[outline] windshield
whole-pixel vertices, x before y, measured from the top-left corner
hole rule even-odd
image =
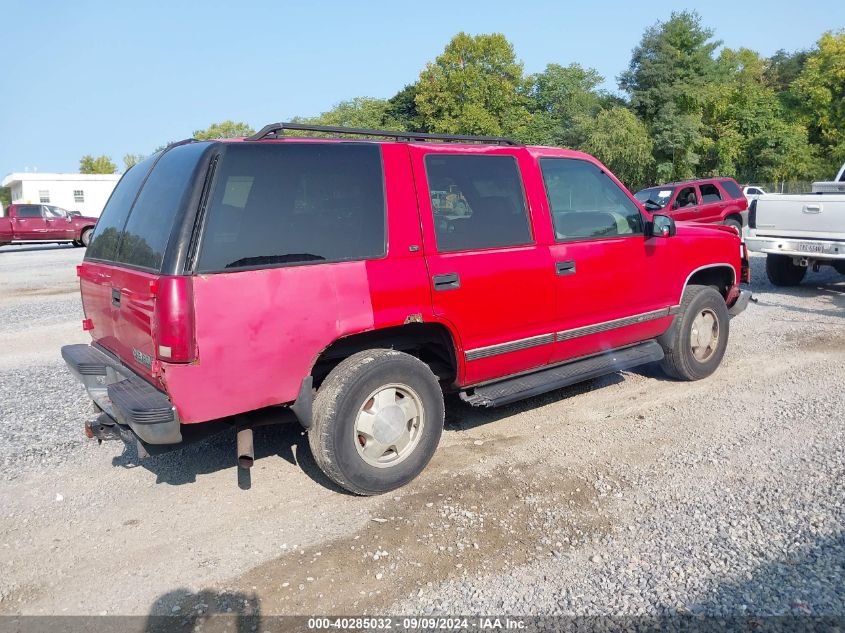
[[[636,193],[635,197],[639,202],[644,203],[648,200],[650,200],[661,208],[665,208],[671,198],[673,191],[670,187],[669,189],[657,187],[644,189]]]

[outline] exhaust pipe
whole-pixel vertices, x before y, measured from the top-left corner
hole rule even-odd
[[[254,462],[253,431],[251,428],[242,428],[237,430],[237,458],[238,464],[241,468],[248,469],[252,467]]]

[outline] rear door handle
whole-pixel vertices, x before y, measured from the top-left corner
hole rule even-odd
[[[438,291],[454,289],[460,288],[460,281],[458,273],[444,273],[446,274],[433,275],[434,289]]]
[[[808,204],[803,207],[803,212],[810,214],[817,214],[821,213],[822,209],[821,204]]]
[[[121,292],[119,288],[111,288],[111,302],[112,306],[116,307],[120,307],[121,296]]]
[[[576,262],[573,260],[569,260],[567,261],[559,261],[555,263],[556,274],[560,276],[576,274]]]

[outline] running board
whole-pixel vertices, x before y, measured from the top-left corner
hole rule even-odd
[[[584,381],[651,362],[660,361],[665,357],[662,348],[656,341],[652,340],[637,345],[616,350],[523,375],[474,388],[471,393],[460,392],[461,399],[474,406],[485,407],[495,407],[551,391]]]

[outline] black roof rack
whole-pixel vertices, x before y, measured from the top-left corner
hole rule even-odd
[[[258,141],[268,138],[279,138],[284,130],[310,131],[314,132],[394,138],[398,140],[413,141],[438,141],[465,142],[517,146],[522,145],[511,138],[503,137],[439,134],[416,132],[406,132],[383,130],[341,127],[279,122],[265,126],[255,134],[246,138],[247,141]]]

